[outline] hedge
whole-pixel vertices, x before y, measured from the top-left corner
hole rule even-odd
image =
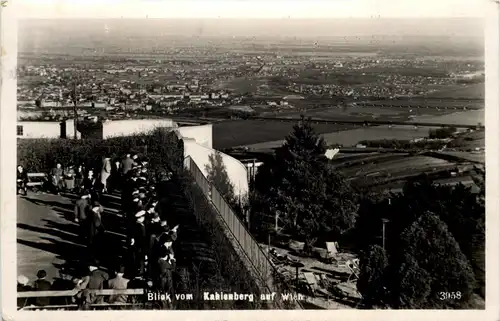
[[[149,132],[121,137],[110,138],[105,140],[95,139],[74,140],[68,139],[18,139],[17,154],[17,164],[21,165],[29,172],[48,172],[58,162],[65,166],[72,164],[77,165],[82,164],[90,168],[99,168],[103,156],[107,156],[113,159],[122,157],[128,153],[135,153],[148,159],[152,169],[167,168],[177,170],[183,166],[183,143],[174,132],[164,128],[157,128]]]

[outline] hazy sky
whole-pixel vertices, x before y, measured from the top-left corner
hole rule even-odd
[[[393,18],[404,17],[483,17],[491,0],[299,0],[162,0],[18,0],[13,2],[17,7],[18,18],[146,18],[204,18],[304,18],[369,17]]]

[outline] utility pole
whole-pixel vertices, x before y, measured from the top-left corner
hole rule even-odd
[[[74,120],[73,124],[74,128],[74,138],[76,141],[77,137],[77,116],[78,118],[77,109],[77,95],[76,97],[77,92],[76,89],[77,85],[76,80],[73,85],[73,100],[74,104],[73,108]]]
[[[385,235],[385,228],[386,224],[388,221],[388,219],[383,218],[382,221],[382,246],[385,251],[385,240],[386,242]]]

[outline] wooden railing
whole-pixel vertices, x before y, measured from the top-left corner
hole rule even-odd
[[[76,289],[71,290],[59,291],[51,290],[53,291],[32,291],[18,292],[16,296],[20,299],[23,299],[40,298],[73,297],[83,290]],[[100,290],[85,290],[97,296],[125,295],[136,296],[141,296],[145,294],[145,289],[129,289],[123,290],[104,289]],[[74,304],[68,304],[64,305],[47,305],[41,306],[33,305],[18,307],[23,310],[31,310],[44,309],[49,310],[66,309],[64,310],[78,309],[80,305]],[[99,303],[89,304],[89,308],[111,308],[116,307],[121,308],[142,305],[144,300],[139,300],[142,302],[134,303]]]

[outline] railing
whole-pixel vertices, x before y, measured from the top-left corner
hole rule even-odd
[[[35,298],[73,298],[82,290],[74,289],[73,290],[57,291],[52,290],[50,291],[33,291],[17,292],[17,299],[26,299],[26,301]],[[142,296],[146,293],[144,289],[129,289],[123,290],[104,289],[100,290],[85,290],[96,296],[126,295],[129,296]],[[41,309],[50,310],[65,309],[63,310],[74,309],[79,309],[81,305],[75,304],[65,304],[63,305],[33,305],[18,307],[23,310],[39,310]],[[145,306],[145,300],[139,300],[139,302],[133,303],[95,303],[87,305],[90,308],[117,308],[121,309],[129,307]]]
[[[247,258],[254,270],[255,274],[270,292],[278,292],[276,284],[273,279],[277,272],[269,257],[248,230],[245,225],[233,211],[215,186],[212,186],[193,159],[189,156],[184,159],[185,168],[190,172],[196,183],[214,206],[222,219],[226,228],[234,238],[237,244]],[[280,284],[287,289],[288,289],[288,284]],[[295,302],[301,307],[300,302]]]

